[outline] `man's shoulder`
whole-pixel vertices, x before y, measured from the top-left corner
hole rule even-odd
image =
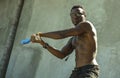
[[[86,27],[95,28],[93,24],[94,23],[92,23],[89,21],[83,21],[85,22],[81,22],[80,25],[81,26]]]
[[[96,29],[93,24],[89,21],[86,21],[86,23],[90,25],[87,25],[90,27],[92,32],[95,34],[96,34]]]
[[[93,24],[89,21],[83,21],[85,22],[81,22],[79,25],[80,27],[85,29],[87,31],[91,31],[95,33],[96,33],[96,30]]]
[[[87,21],[83,21],[85,22],[80,22],[76,27],[84,29],[92,29],[93,25],[92,27],[93,24]]]
[[[93,24],[89,21],[85,21],[83,22],[82,22],[78,25],[85,25],[92,26]]]

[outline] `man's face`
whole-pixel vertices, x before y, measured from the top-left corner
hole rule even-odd
[[[72,9],[70,14],[71,18],[72,21],[74,25],[76,25],[80,22],[83,21],[84,14],[84,10],[81,8],[74,8],[76,9]]]

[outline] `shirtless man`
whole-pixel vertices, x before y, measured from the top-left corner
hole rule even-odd
[[[70,14],[72,22],[73,23],[75,27],[69,29],[57,31],[44,33],[40,32],[31,36],[31,41],[34,43],[39,43],[46,49],[51,53],[57,57],[61,59],[65,58],[67,56],[73,52],[73,50],[75,50],[76,62],[76,66],[71,75],[70,78],[98,78],[99,72],[99,67],[96,61],[96,60],[97,38],[96,29],[94,27],[92,23],[86,20],[86,16],[85,11],[82,6],[78,5],[76,5],[72,7]],[[60,50],[58,50],[53,47],[49,45],[41,39],[43,37],[55,39],[62,39],[67,37],[71,37],[65,46]]]

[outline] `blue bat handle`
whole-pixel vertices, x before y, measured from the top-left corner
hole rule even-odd
[[[26,38],[28,39],[21,40],[21,44],[27,44],[31,42],[30,38]]]

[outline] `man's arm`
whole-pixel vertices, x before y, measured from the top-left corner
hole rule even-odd
[[[62,59],[71,53],[73,53],[71,52],[75,49],[74,48],[72,45],[72,37],[65,46],[60,50],[58,50],[47,44],[47,46],[45,48],[51,53],[55,56],[61,59]],[[44,46],[44,45],[43,44],[43,46]]]
[[[37,35],[32,35],[31,37],[31,41],[34,43],[39,43],[46,49],[55,56],[61,59],[62,59],[68,55],[73,51],[74,47],[72,45],[72,37],[65,46],[60,50],[58,50],[54,48],[46,43],[41,39],[39,39]]]
[[[86,32],[90,29],[91,29],[90,26],[90,24],[85,22],[86,23],[82,23],[74,28],[72,28],[64,30],[51,32],[44,33],[40,33],[38,34],[42,37],[45,37],[55,39],[60,39],[72,36],[75,36],[80,35]]]

